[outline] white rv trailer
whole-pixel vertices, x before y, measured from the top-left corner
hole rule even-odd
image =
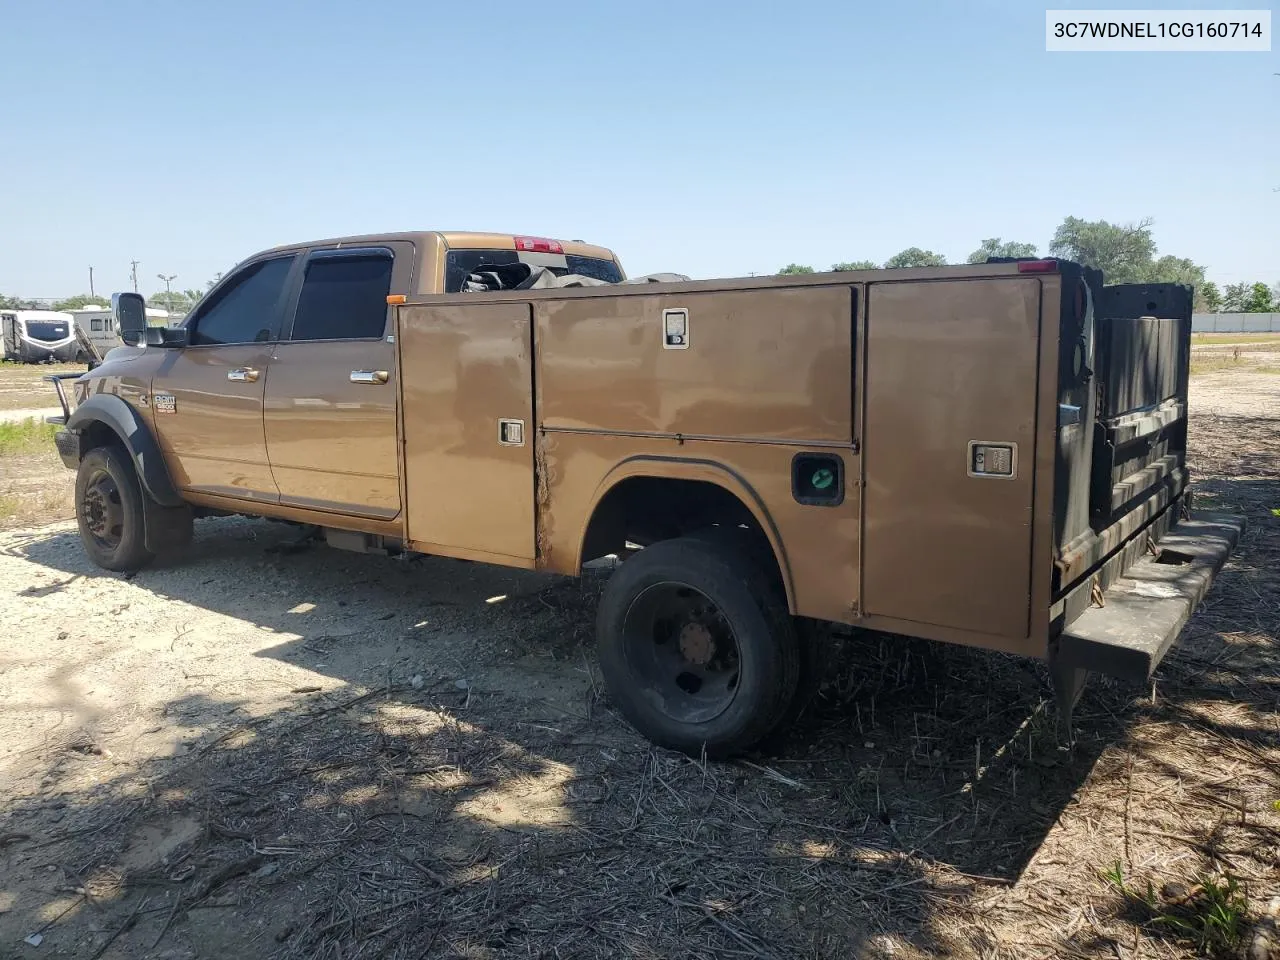
[[[4,359],[23,362],[80,361],[89,359],[85,346],[78,341],[75,318],[69,313],[47,310],[2,310],[0,314],[0,333],[3,337]]]

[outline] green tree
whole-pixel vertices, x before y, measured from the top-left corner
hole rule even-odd
[[[1272,291],[1266,283],[1258,281],[1248,285],[1243,298],[1242,307],[1243,312],[1252,313],[1267,313],[1273,311]]]
[[[1232,313],[1244,312],[1244,303],[1248,290],[1249,284],[1243,283],[1228,284],[1224,287],[1222,304],[1223,312]]]
[[[858,261],[842,262],[834,263],[830,268],[832,272],[855,271],[858,270],[879,269],[879,264],[869,260],[860,260]]]
[[[53,303],[52,309],[58,311],[64,311],[78,309],[87,306],[107,307],[102,298],[87,294],[79,294]]]
[[[969,254],[967,262],[971,264],[981,264],[993,257],[1037,257],[1038,249],[1036,244],[1013,241],[1001,241],[999,237],[984,239],[978,249]]]
[[[1241,282],[1225,285],[1222,298],[1222,308],[1224,312],[1239,313],[1260,313],[1271,312],[1277,305],[1273,302],[1271,290],[1265,282]]]
[[[945,256],[931,251],[924,250],[918,247],[911,247],[900,252],[887,260],[883,266],[887,269],[913,267],[944,266],[947,262]]]
[[[1143,279],[1149,282],[1181,284],[1198,287],[1204,283],[1205,268],[1188,259],[1166,255],[1153,262]]]
[[[33,308],[33,302],[20,298],[12,297],[0,294],[0,309],[18,310],[29,309]]]
[[[810,274],[815,273],[815,269],[810,266],[791,263],[779,270],[777,275],[789,275]]]
[[[1151,230],[1152,221],[1148,219],[1128,224],[1114,224],[1101,220],[1092,222],[1069,216],[1058,227],[1048,249],[1051,256],[1067,259],[1103,270],[1108,283],[1131,283],[1149,280],[1155,257],[1156,247]]]
[[[1196,288],[1197,311],[1214,313],[1221,312],[1223,299],[1222,294],[1214,281],[1206,281]]]
[[[154,293],[149,299],[149,303],[167,310],[172,313],[189,311],[192,301],[181,291],[162,292]]]

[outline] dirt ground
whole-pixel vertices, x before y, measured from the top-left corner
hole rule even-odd
[[[202,521],[187,554],[125,578],[90,568],[69,521],[0,532],[0,957],[153,958],[274,957],[807,957],[1120,958],[1224,955],[1205,930],[1248,946],[1280,887],[1280,516],[1280,377],[1236,363],[1201,370],[1193,380],[1193,464],[1198,504],[1246,512],[1251,525],[1243,544],[1149,688],[1092,681],[1079,708],[1073,748],[1057,743],[1043,666],[996,654],[868,634],[841,645],[816,703],[785,738],[749,761],[704,764],[649,747],[616,716],[601,688],[592,648],[594,602],[607,569],[576,582],[443,559],[391,560],[299,544],[290,526],[235,518]],[[67,485],[70,476],[53,460],[4,466],[6,485],[20,474]]]
[[[25,364],[6,361],[0,363],[0,414],[11,413],[15,416],[32,415],[33,411],[58,407],[53,385],[40,379],[45,375],[73,372],[82,373],[86,368],[86,364]]]

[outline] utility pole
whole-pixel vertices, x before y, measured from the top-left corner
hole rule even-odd
[[[89,267],[89,286],[91,298],[95,296],[93,274],[94,276],[94,269],[91,264]]]
[[[135,260],[131,260],[131,274],[132,278],[133,292],[138,293],[137,276],[137,268],[139,261]]]

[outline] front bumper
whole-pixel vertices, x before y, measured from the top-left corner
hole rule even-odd
[[[80,458],[81,439],[78,432],[63,429],[56,432],[54,439],[56,448],[61,459],[68,469],[77,470],[79,466]]]
[[[1147,680],[1175,642],[1243,533],[1246,524],[1242,517],[1205,513],[1177,523],[1154,544],[1154,552],[1134,561],[1101,595],[1102,605],[1091,605],[1065,626],[1057,645],[1056,658],[1061,668],[1091,671],[1124,679]]]

